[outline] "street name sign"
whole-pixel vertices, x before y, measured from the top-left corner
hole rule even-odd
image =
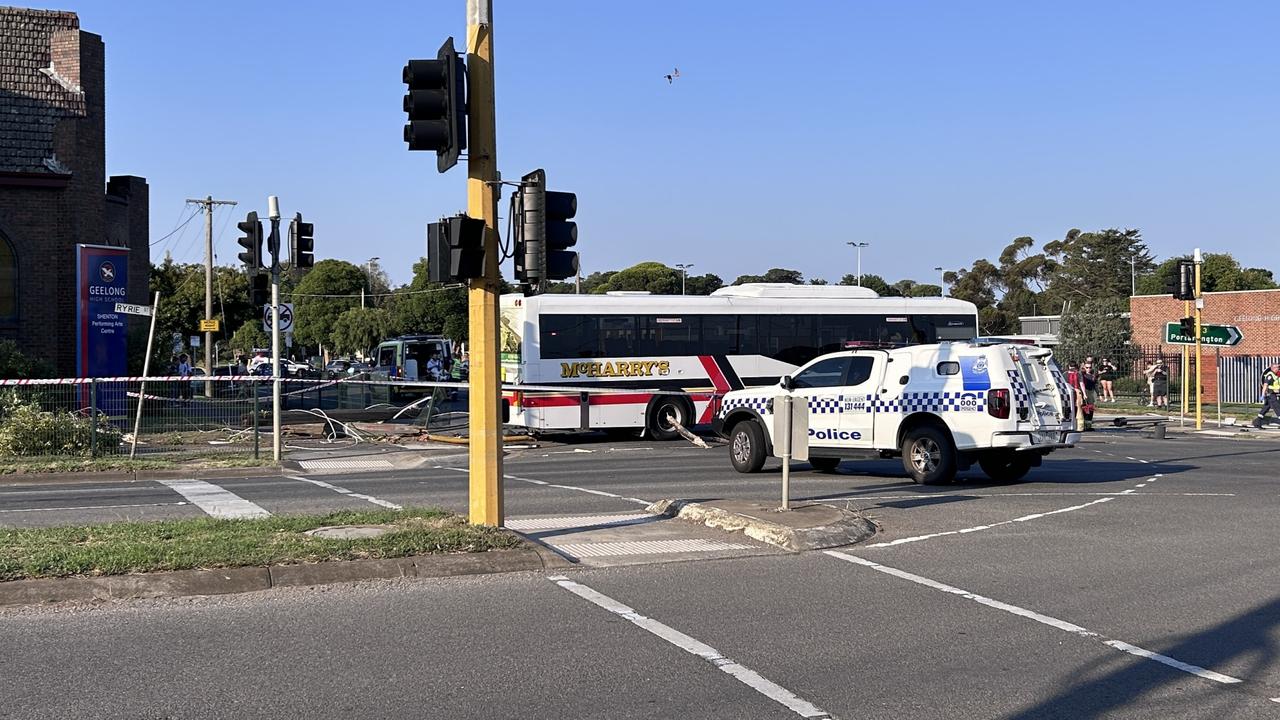
[[[146,316],[151,316],[153,313],[153,308],[150,306],[125,303],[116,303],[114,310],[118,313]]]
[[[1200,340],[1202,345],[1214,347],[1230,347],[1238,345],[1244,337],[1238,327],[1229,325],[1222,325],[1202,324]],[[1165,340],[1166,344],[1179,344],[1194,345],[1196,341],[1194,336],[1182,334],[1180,328],[1180,324],[1176,322],[1170,322],[1166,324]]]

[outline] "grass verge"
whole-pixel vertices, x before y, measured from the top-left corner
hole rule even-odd
[[[235,520],[203,518],[155,522],[128,522],[86,526],[0,530],[0,580],[76,576],[96,576],[202,568],[258,567],[267,565],[313,563],[322,561],[404,557],[429,554],[468,553],[520,547],[523,543],[516,535],[496,528],[468,525],[464,518],[442,510],[427,508],[408,508],[404,510],[343,511],[322,515],[288,516]],[[302,533],[316,527],[351,524],[391,525],[396,529],[380,537],[354,540],[319,539]]]
[[[90,472],[153,470],[250,467],[275,467],[275,463],[268,458],[255,459],[250,455],[203,456],[174,454],[161,458],[139,458],[131,460],[126,456],[108,456],[96,458],[56,456],[24,457],[10,457],[0,458],[0,475],[23,473]]]

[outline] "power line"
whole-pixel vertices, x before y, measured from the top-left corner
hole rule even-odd
[[[149,247],[153,247],[167,239],[183,228],[185,228],[187,224],[199,214],[199,209],[197,209],[184,221],[183,221],[171,231],[169,233],[153,242],[149,243]]]

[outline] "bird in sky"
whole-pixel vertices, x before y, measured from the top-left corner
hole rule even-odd
[[[669,84],[671,84],[675,78],[680,78],[680,73],[678,68],[674,68],[673,73],[664,75],[665,79],[667,79]]]

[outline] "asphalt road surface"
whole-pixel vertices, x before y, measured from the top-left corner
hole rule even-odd
[[[836,474],[793,473],[793,496],[858,507],[883,526],[869,542],[829,552],[782,553],[730,534],[642,520],[643,503],[667,497],[777,499],[778,469],[751,477],[732,472],[724,447],[702,450],[685,445],[585,440],[513,451],[506,461],[507,519],[554,547],[609,547],[612,540],[671,542],[664,551],[581,556],[582,564],[557,576],[535,573],[278,590],[250,595],[0,611],[0,718],[380,717],[520,718],[1259,718],[1280,717],[1280,571],[1273,552],[1280,539],[1280,443],[1179,437],[1154,442],[1136,434],[1099,432],[1076,449],[1055,454],[1022,483],[999,486],[970,471],[952,486],[917,487],[904,480],[896,461],[846,462]],[[407,503],[466,508],[465,456],[438,456],[415,468],[208,481],[213,487],[273,514]],[[14,526],[203,515],[209,498],[155,482],[0,486],[0,524]]]

